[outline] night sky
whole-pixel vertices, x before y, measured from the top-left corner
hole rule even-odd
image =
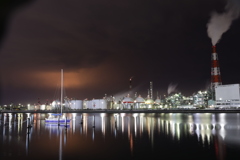
[[[211,59],[212,45],[207,33],[207,24],[213,11],[222,13],[226,4],[226,0],[123,0],[119,1],[107,0],[90,0],[86,1],[78,0],[24,0],[20,1],[14,0],[2,0],[0,4],[1,8],[0,17],[0,35],[0,104],[19,103],[37,103],[39,98],[42,103],[53,100],[56,89],[60,84],[60,70],[64,68],[64,82],[66,94],[69,98],[80,99],[98,99],[103,98],[105,94],[115,96],[130,93],[133,98],[135,92],[146,98],[150,81],[153,81],[153,92],[155,100],[157,92],[162,96],[168,94],[169,87],[176,86],[175,92],[180,92],[187,97],[200,90],[205,90],[211,83]],[[240,18],[234,20],[228,31],[224,33],[216,46],[219,59],[221,75],[223,84],[229,84],[240,83],[240,46]],[[129,93],[129,80],[132,76],[132,89]]]

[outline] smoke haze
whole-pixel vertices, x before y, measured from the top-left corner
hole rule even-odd
[[[168,87],[168,91],[167,89],[168,95],[173,92],[176,91],[177,85],[177,84],[170,83]]]
[[[211,17],[208,24],[207,25],[207,29],[208,35],[211,39],[212,41],[212,45],[216,45],[220,39],[223,33],[224,33],[230,28],[232,21],[238,18],[239,16],[240,4],[240,0],[228,0],[226,5],[225,8],[225,12],[221,13],[213,12],[211,13]]]

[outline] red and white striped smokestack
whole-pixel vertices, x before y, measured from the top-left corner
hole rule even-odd
[[[216,86],[221,85],[222,85],[222,83],[219,64],[218,58],[218,54],[216,52],[216,46],[212,46],[212,51],[211,66],[211,87],[213,90]]]

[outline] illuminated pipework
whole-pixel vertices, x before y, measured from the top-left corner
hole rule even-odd
[[[211,62],[212,60],[211,65],[211,87],[213,90],[216,86],[221,85],[222,85],[222,83],[219,64],[218,58],[218,54],[216,52],[216,46],[212,46],[212,55]]]

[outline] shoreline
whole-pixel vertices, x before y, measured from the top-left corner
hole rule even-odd
[[[81,110],[72,110],[62,111],[62,113],[240,113],[240,109],[227,109],[223,110],[209,109],[182,109],[158,110],[152,109],[154,110],[123,110],[111,109],[97,110],[93,110],[83,109]],[[2,110],[1,113],[59,113],[59,111],[53,110],[36,110],[38,111],[32,110]]]

